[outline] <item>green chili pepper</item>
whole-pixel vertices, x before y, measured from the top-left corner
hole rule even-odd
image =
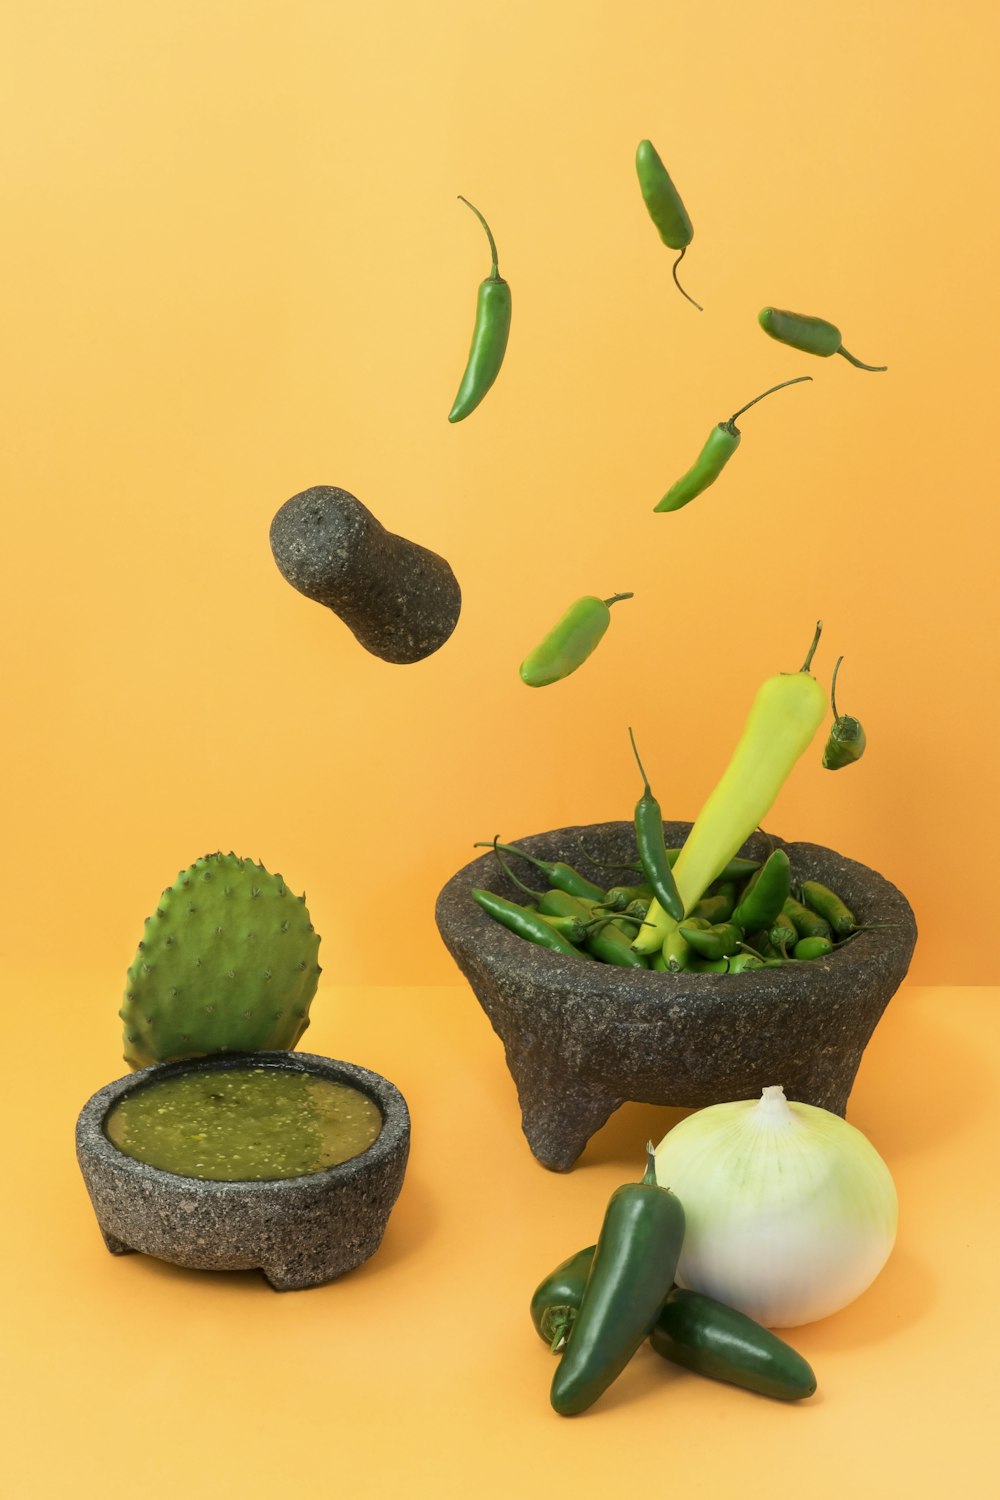
[[[778,914],[769,930],[769,939],[772,946],[783,957],[787,956],[787,951],[795,946],[799,939],[794,925],[788,916],[782,911]]]
[[[795,945],[792,951],[792,956],[795,960],[808,961],[827,956],[833,951],[833,941],[829,938],[821,936],[811,936],[800,939]]]
[[[789,1345],[745,1315],[704,1294],[675,1287],[669,1292],[649,1338],[658,1355],[708,1378],[721,1380],[761,1394],[789,1400],[807,1397],[815,1391],[816,1379],[810,1367]],[[590,1246],[564,1261],[539,1284],[531,1300],[531,1317],[537,1333],[554,1353],[561,1349],[580,1308],[595,1247]]]
[[[652,1144],[647,1146],[647,1167],[642,1181],[618,1187],[608,1204],[580,1305],[552,1383],[550,1402],[559,1415],[570,1416],[588,1409],[612,1383],[652,1329],[673,1282],[684,1233],[684,1214],[677,1196],[657,1184]]]
[[[474,847],[500,849],[519,856],[541,870],[552,886],[585,900],[596,902],[604,901],[605,891],[563,861],[549,861],[537,858],[516,847],[495,840],[475,842]]]
[[[689,911],[763,820],[798,758],[807,748],[826,713],[826,694],[808,671],[821,634],[822,622],[818,622],[806,660],[798,673],[773,675],[759,688],[739,742],[726,769],[699,814],[674,869],[678,890]],[[654,900],[635,944],[639,952],[650,953],[661,947],[673,920]]]
[[[730,957],[728,961],[728,973],[740,973],[764,967],[764,962],[763,958],[754,953],[743,951]]]
[[[583,1299],[583,1295],[596,1247],[592,1244],[561,1263],[540,1282],[531,1299],[530,1312],[535,1329],[553,1353],[558,1352],[564,1344]]]
[[[603,637],[610,621],[610,607],[617,602],[634,597],[631,592],[623,592],[602,600],[596,596],[584,596],[575,601],[539,645],[530,652],[520,664],[521,680],[531,688],[549,685],[566,677],[578,669],[591,655]]]
[[[840,330],[830,322],[814,316],[802,315],[766,306],[758,315],[758,321],[763,330],[771,337],[800,351],[824,357],[840,354],[857,367],[868,371],[879,372],[886,370],[887,366],[871,366],[857,359],[843,347]]]
[[[695,973],[728,973],[729,961],[726,957],[714,959],[693,956],[688,965],[688,972]]]
[[[651,970],[659,972],[664,972],[668,971],[668,965],[664,950],[659,950],[649,961],[649,966]]]
[[[729,860],[716,878],[717,882],[740,881],[753,876],[760,869],[760,863],[755,860],[737,856]],[[682,852],[682,848],[671,848],[666,851],[668,861],[672,870]]]
[[[812,881],[802,882],[800,893],[805,904],[827,920],[835,933],[840,937],[845,937],[855,932],[857,928],[856,919],[838,895],[822,884]]]
[[[623,919],[619,917],[609,917],[592,926],[588,932],[585,947],[593,956],[608,964],[625,968],[649,968],[648,960],[634,950],[630,933],[617,924]]]
[[[474,888],[471,893],[474,899],[488,914],[505,927],[528,941],[561,954],[579,957],[579,951],[568,940],[552,929],[538,913],[529,912],[516,904],[485,890]]]
[[[743,940],[743,935],[740,929],[732,923],[727,923],[701,928],[692,925],[683,920],[679,925],[679,931],[696,954],[705,959],[712,961],[717,961],[737,952]]]
[[[842,768],[855,762],[861,758],[866,748],[866,734],[860,722],[852,716],[839,714],[836,706],[835,691],[837,677],[843,656],[836,661],[831,686],[831,705],[834,716],[834,722],[823,753],[822,764],[824,768],[834,770]]]
[[[829,923],[824,918],[790,896],[786,900],[782,909],[792,922],[800,938],[813,937],[830,937],[832,930]]]
[[[814,1373],[806,1361],[784,1341],[742,1313],[700,1293],[676,1287],[669,1294],[650,1336],[653,1349],[661,1356],[707,1377],[730,1383],[760,1394],[788,1401],[806,1398],[814,1394],[817,1384]]]
[[[648,902],[654,894],[652,887],[647,885],[641,886],[617,886],[609,889],[601,905],[612,911],[618,912],[625,911],[631,903],[637,900],[644,899]]]
[[[718,423],[712,430],[696,462],[668,491],[654,508],[654,512],[671,512],[682,508],[708,488],[718,477],[740,444],[741,434],[735,424],[738,417],[767,396],[785,387],[812,379],[805,376],[785,381],[767,390],[733,414],[727,421]]]
[[[588,924],[583,918],[572,915],[551,915],[543,913],[539,909],[539,914],[549,927],[564,937],[572,944],[578,947],[585,942],[588,930]]]
[[[735,883],[724,881],[714,893],[708,892],[698,901],[689,914],[688,921],[693,917],[705,919],[710,926],[726,922],[733,916],[735,905]]]
[[[666,852],[662,816],[660,805],[653,795],[638,752],[633,732],[630,727],[628,731],[634,755],[644,783],[643,794],[635,806],[634,823],[638,855],[647,880],[660,906],[672,916],[679,919],[683,914],[683,909]]]
[[[677,275],[677,270],[693,237],[693,227],[678,193],[658,153],[649,140],[639,142],[636,154],[636,169],[643,198],[650,216],[659,233],[662,242],[669,248],[681,251],[672,267],[673,278],[679,290],[699,311],[704,309],[682,288]]]
[[[502,364],[507,344],[511,318],[511,293],[509,284],[499,275],[497,251],[493,236],[483,215],[465,198],[459,195],[460,200],[476,214],[487,234],[492,258],[491,274],[480,284],[472,342],[466,368],[448,420],[453,423],[462,420],[476,408],[496,379]]]
[[[628,904],[623,915],[628,916],[635,916],[644,921],[647,915],[651,898],[640,897],[635,899]]]
[[[732,920],[745,931],[750,932],[769,927],[781,911],[790,891],[791,874],[787,854],[781,849],[774,849],[762,867],[750,890],[746,893],[732,913]]]

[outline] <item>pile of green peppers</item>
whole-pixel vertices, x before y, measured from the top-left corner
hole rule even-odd
[[[552,1406],[561,1416],[577,1415],[590,1407],[617,1377],[647,1337],[660,1357],[705,1376],[781,1400],[794,1401],[813,1395],[817,1379],[807,1362],[781,1339],[745,1315],[707,1296],[675,1286],[674,1278],[684,1236],[684,1212],[675,1194],[657,1185],[652,1146],[647,1146],[647,1167],[642,1181],[618,1187],[609,1202],[597,1242],[564,1261],[541,1282],[531,1300],[531,1316],[538,1335],[561,1357],[549,1392]]]
[[[669,871],[681,851],[665,848],[661,859],[655,841],[637,827],[638,865],[618,867],[633,880],[604,889],[565,861],[539,860],[514,846],[493,841],[476,847],[492,847],[508,876],[531,900],[522,905],[480,888],[472,889],[473,898],[492,918],[526,940],[556,952],[624,967],[672,972],[737,973],[826,958],[861,929],[854,915],[835,891],[811,879],[794,885],[787,853],[776,847],[763,863],[739,857],[732,859],[689,913],[667,935],[662,949],[646,957],[633,946],[651,903],[663,890],[662,862]],[[526,859],[546,876],[548,887],[543,892],[524,885],[502,858],[501,851]]]

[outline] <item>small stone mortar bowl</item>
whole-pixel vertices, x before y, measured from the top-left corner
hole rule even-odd
[[[380,1246],[391,1209],[400,1192],[409,1150],[410,1122],[406,1101],[394,1085],[374,1072],[351,1064],[301,1052],[273,1051],[203,1057],[147,1067],[102,1088],[83,1106],[76,1127],[77,1156],[107,1248],[115,1255],[140,1251],[180,1266],[195,1269],[260,1269],[275,1290],[305,1289],[331,1281],[369,1259]],[[383,1120],[378,1136],[366,1150],[343,1163],[298,1177],[248,1181],[205,1180],[161,1170],[124,1155],[105,1134],[104,1123],[112,1107],[126,1095],[150,1083],[182,1073],[249,1066],[307,1072],[358,1089],[377,1105]]]
[[[503,1043],[520,1102],[523,1129],[535,1158],[551,1170],[571,1169],[593,1134],[625,1100],[691,1108],[756,1097],[767,1085],[783,1085],[787,1096],[843,1115],[865,1046],[907,971],[917,938],[914,914],[900,891],[873,870],[820,846],[755,834],[740,853],[762,861],[774,845],[788,852],[794,882],[812,879],[831,887],[845,901],[860,926],[874,926],[850,938],[827,958],[737,974],[680,974],[619,968],[547,951],[511,933],[485,913],[469,894],[475,886],[523,903],[527,898],[506,877],[490,852],[456,873],[439,894],[435,913],[441,936]],[[615,870],[593,871],[579,852],[581,845],[603,865],[636,862],[633,824],[618,822],[559,829],[513,841],[537,858],[566,860],[600,884],[639,879]],[[505,856],[527,886],[544,887],[544,875],[513,856]],[[665,828],[667,847],[680,847],[692,825],[668,822]]]

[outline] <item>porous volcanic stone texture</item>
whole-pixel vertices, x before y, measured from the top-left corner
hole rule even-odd
[[[367,651],[386,661],[401,664],[417,662],[436,651],[452,635],[461,610],[461,590],[448,561],[428,549],[387,530],[364,505],[344,489],[318,485],[292,497],[279,508],[270,527],[270,544],[275,561],[285,580],[305,596],[328,607],[340,617]]]
[[[106,1086],[90,1099],[79,1116],[76,1133],[77,1157],[108,1249],[117,1255],[137,1250],[191,1269],[260,1269],[276,1290],[301,1289],[327,1283],[369,1259],[380,1246],[390,1212],[401,1189],[409,1149],[410,1123],[406,1102],[394,1085],[368,1069],[310,1054],[291,1052],[258,1052],[176,1062],[146,1068]],[[116,1101],[148,1082],[193,1070],[243,1067],[249,1064],[312,1072],[359,1089],[377,1104],[384,1118],[380,1134],[365,1152],[339,1165],[297,1178],[248,1182],[208,1181],[162,1171],[123,1155],[104,1134],[103,1121]]]
[[[544,950],[515,936],[484,913],[469,894],[476,886],[519,901],[525,899],[504,875],[491,853],[477,859],[454,875],[439,895],[435,916],[444,941],[503,1043],[520,1102],[524,1132],[536,1159],[555,1171],[570,1169],[596,1131],[625,1100],[690,1108],[756,1097],[765,1086],[782,1085],[788,1096],[843,1115],[864,1049],[889,1000],[907,973],[916,940],[915,916],[901,892],[873,870],[825,848],[756,834],[740,852],[762,860],[774,844],[786,848],[794,881],[816,879],[837,891],[861,924],[889,924],[853,937],[827,959],[732,975],[625,970]],[[538,858],[564,859],[588,871],[578,841],[600,862],[635,861],[634,825],[620,822],[555,830],[513,841]],[[665,824],[667,847],[681,846],[692,825]],[[601,877],[614,884],[614,870]]]

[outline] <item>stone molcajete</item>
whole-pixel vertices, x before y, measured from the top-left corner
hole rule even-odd
[[[815,879],[835,889],[865,928],[823,960],[736,974],[678,974],[620,969],[539,949],[506,930],[480,909],[469,893],[476,886],[516,900],[524,899],[488,853],[455,874],[438,896],[436,915],[441,935],[504,1045],[521,1106],[524,1133],[537,1160],[556,1171],[571,1168],[592,1136],[624,1101],[694,1108],[758,1096],[763,1088],[781,1083],[788,1097],[844,1114],[864,1048],[908,968],[917,937],[912,910],[901,892],[873,870],[821,846],[805,843],[786,843],[794,880]],[[620,822],[550,831],[515,842],[537,858],[577,860],[580,839],[592,857],[608,864],[635,861],[634,825]],[[777,840],[756,834],[741,852],[762,859]],[[691,824],[666,823],[667,845],[682,845]]]
[[[107,1248],[116,1255],[138,1250],[185,1268],[206,1270],[259,1269],[276,1290],[304,1289],[331,1281],[370,1258],[379,1247],[404,1177],[410,1137],[409,1113],[403,1097],[391,1083],[367,1069],[315,1055],[290,1052],[257,1052],[155,1065],[113,1082],[92,1096],[79,1116],[76,1135],[78,1159]],[[109,1112],[127,1095],[151,1083],[191,1071],[244,1067],[248,1065],[304,1072],[353,1086],[377,1104],[383,1125],[373,1144],[357,1156],[324,1170],[287,1178],[250,1181],[207,1180],[165,1171],[129,1157],[109,1140],[104,1127]]]

